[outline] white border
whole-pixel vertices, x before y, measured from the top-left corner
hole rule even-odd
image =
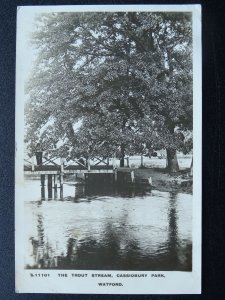
[[[15,173],[15,240],[16,250],[15,254],[16,292],[23,293],[70,293],[99,294],[197,294],[201,293],[201,225],[202,203],[201,185],[202,163],[202,149],[201,145],[202,133],[202,75],[201,28],[201,5],[105,5],[73,6],[69,5],[67,6],[22,6],[18,7],[17,20],[17,32],[16,73],[16,150]],[[27,14],[37,12],[53,12],[110,11],[188,11],[193,13],[193,103],[194,113],[193,117],[194,131],[194,163],[193,176],[194,180],[193,189],[193,272],[176,272],[172,271],[160,272],[106,271],[76,271],[81,274],[108,273],[114,274],[114,282],[123,282],[123,287],[98,287],[99,278],[94,278],[86,279],[72,278],[71,274],[76,272],[71,270],[67,271],[53,270],[38,270],[32,273],[51,274],[50,278],[37,277],[34,279],[30,277],[30,270],[24,270],[23,239],[24,225],[23,181],[23,148],[24,126],[24,73],[23,69],[24,55],[23,20]],[[116,280],[116,274],[123,273],[141,273],[148,274],[148,277],[140,279],[134,278],[125,278]],[[152,278],[151,274],[161,273],[165,274],[166,278]],[[67,273],[68,278],[59,278],[57,273]]]

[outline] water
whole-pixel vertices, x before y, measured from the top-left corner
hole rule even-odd
[[[192,267],[192,195],[188,194],[140,190],[117,190],[113,188],[103,188],[93,189],[82,186],[64,185],[64,198],[40,200],[40,183],[36,180],[27,180],[25,196],[25,241],[26,248],[25,264],[26,268],[107,270],[170,270],[191,271]]]

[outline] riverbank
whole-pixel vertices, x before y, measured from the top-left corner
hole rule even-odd
[[[127,173],[133,171],[135,180],[138,182],[145,180],[147,181],[151,176],[152,182],[152,186],[156,189],[161,191],[165,191],[172,192],[172,191],[188,193],[192,193],[193,178],[189,175],[190,171],[188,169],[179,171],[179,172],[175,174],[171,174],[167,173],[165,169],[159,168],[119,168],[118,171],[122,173],[124,172]]]

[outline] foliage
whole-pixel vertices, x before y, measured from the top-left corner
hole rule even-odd
[[[186,148],[183,132],[192,130],[192,66],[191,61],[192,53],[191,18],[190,13],[132,12],[88,12],[83,13],[56,13],[40,14],[36,21],[36,29],[32,36],[32,43],[38,53],[33,73],[26,87],[29,98],[26,107],[26,118],[27,130],[26,141],[29,145],[30,151],[34,151],[34,143],[38,140],[47,148],[57,149],[65,156],[79,157],[81,155],[87,157],[112,155],[120,150],[123,144],[126,154],[140,153],[144,145],[155,149],[170,148],[189,151],[191,146],[190,139]],[[82,120],[80,128],[75,129],[78,120]]]

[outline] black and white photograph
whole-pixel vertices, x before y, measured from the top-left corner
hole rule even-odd
[[[179,293],[188,294],[201,293],[201,57],[201,7],[197,5],[112,5],[108,6],[22,6],[17,9],[16,117],[16,292],[139,294]]]

